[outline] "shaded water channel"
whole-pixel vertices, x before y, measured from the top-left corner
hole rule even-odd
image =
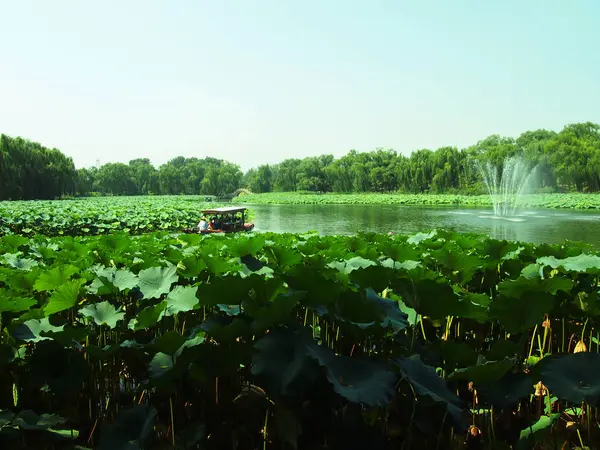
[[[459,232],[470,232],[486,234],[497,239],[515,240],[539,243],[562,243],[567,239],[573,241],[583,241],[594,245],[600,249],[600,212],[596,211],[542,209],[544,210],[523,210],[513,217],[494,218],[492,208],[480,208],[384,205],[248,205],[255,213],[255,231],[295,232],[317,231],[322,234],[352,234],[360,231],[411,234],[436,228],[450,229]]]

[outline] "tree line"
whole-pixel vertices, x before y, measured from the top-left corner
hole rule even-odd
[[[244,175],[244,185],[254,193],[274,191],[365,192],[452,193],[472,194],[485,192],[479,165],[490,162],[501,170],[506,157],[521,155],[530,168],[538,167],[539,187],[548,192],[563,191],[600,192],[600,125],[588,122],[567,125],[558,133],[544,129],[524,132],[517,139],[493,135],[465,149],[448,146],[436,150],[420,149],[407,156],[388,149],[381,149],[362,153],[352,150],[343,157],[336,159],[331,155],[285,160],[275,165],[263,165],[249,171]]]
[[[238,165],[216,158],[174,158],[156,169],[147,158],[133,160],[128,163],[108,163],[98,167],[75,169],[72,159],[60,152],[23,139],[0,135],[0,199],[40,199],[91,195],[201,194],[223,196],[243,187],[258,193],[277,191],[349,192],[478,193],[483,191],[482,180],[477,164],[491,162],[501,170],[505,158],[521,154],[530,166],[538,165],[540,187],[548,191],[600,192],[600,125],[588,122],[567,125],[558,133],[544,129],[524,132],[517,139],[493,135],[467,148],[443,147],[436,150],[420,149],[407,156],[390,149],[379,149],[369,152],[352,151],[337,159],[330,155],[285,160],[275,165],[261,165],[243,174]]]
[[[37,143],[20,138],[11,138],[1,133],[0,138],[0,200],[13,199],[51,199],[74,193],[76,189],[77,172],[72,159],[66,156],[57,149],[48,149]]]

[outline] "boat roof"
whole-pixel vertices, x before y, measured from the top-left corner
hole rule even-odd
[[[219,214],[228,213],[241,212],[246,210],[248,208],[244,207],[222,207],[220,208],[206,209],[201,211],[202,213],[207,214]]]

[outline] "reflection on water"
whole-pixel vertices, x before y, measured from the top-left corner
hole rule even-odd
[[[512,217],[496,217],[490,209],[476,208],[381,205],[248,205],[256,212],[255,231],[296,232],[317,231],[323,234],[351,234],[362,231],[408,234],[435,228],[443,228],[463,232],[470,232],[487,234],[494,238],[500,239],[536,242],[561,243],[566,239],[574,241],[584,241],[600,248],[600,213],[574,210],[537,210],[523,211]]]

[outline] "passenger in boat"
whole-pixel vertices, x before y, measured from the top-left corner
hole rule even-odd
[[[203,231],[208,230],[209,224],[206,219],[206,217],[202,217],[197,227],[199,231]]]

